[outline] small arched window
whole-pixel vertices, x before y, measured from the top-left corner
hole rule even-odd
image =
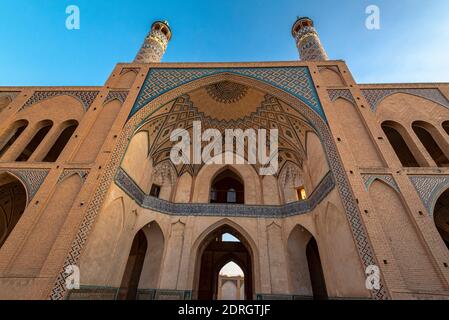
[[[53,126],[53,122],[48,120],[47,121],[43,121],[40,128],[28,144],[24,149],[21,154],[17,157],[16,161],[23,162],[27,161],[37,148],[44,139]]]
[[[28,121],[24,120],[20,120],[13,124],[12,128],[9,131],[6,140],[5,144],[1,147],[0,152],[0,157],[4,155],[6,152],[14,143],[20,136],[28,126]]]
[[[444,153],[438,144],[435,140],[431,133],[432,128],[429,124],[422,122],[414,122],[412,125],[413,130],[427,151],[435,162],[439,167],[449,167],[449,160]]]
[[[399,132],[395,127],[395,123],[389,122],[384,122],[381,126],[383,130],[401,163],[405,167],[420,167],[416,159],[402,136]]]
[[[213,181],[211,188],[210,199],[210,203],[221,203],[244,204],[244,186],[242,181],[238,175],[232,171],[228,169],[219,174]]]
[[[45,162],[53,162],[57,161],[58,158],[64,149],[73,134],[77,128],[78,126],[78,122],[74,120],[68,122],[64,125],[66,126],[60,134],[59,136],[43,160]]]

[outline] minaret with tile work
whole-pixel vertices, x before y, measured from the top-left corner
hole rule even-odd
[[[170,41],[172,34],[171,30],[167,21],[157,21],[152,24],[151,30],[145,39],[145,40],[134,61],[134,62],[139,63],[156,63],[160,62],[167,48],[168,42]]]
[[[297,19],[292,28],[292,34],[296,42],[300,57],[301,60],[306,61],[315,61],[328,60],[328,57],[322,45],[317,32],[311,19],[306,17],[302,17]]]

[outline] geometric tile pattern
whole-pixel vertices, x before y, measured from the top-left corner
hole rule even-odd
[[[104,102],[104,104],[105,104],[115,99],[119,100],[122,104],[124,103],[127,97],[128,93],[128,91],[110,91],[107,96]]]
[[[210,97],[216,101],[222,103],[234,103],[242,99],[246,95],[248,88],[243,85],[228,81],[223,81],[207,86],[206,90]]]
[[[354,104],[356,104],[356,103],[349,89],[331,89],[329,90],[328,91],[329,97],[332,102],[335,102],[338,98],[342,98],[345,99]]]
[[[427,88],[419,89],[415,89],[400,88],[396,89],[361,89],[362,93],[365,97],[369,103],[371,110],[375,112],[379,103],[388,96],[397,93],[404,93],[409,94],[428,99],[445,107],[449,109],[449,102],[440,91],[439,89],[425,89]]]
[[[11,173],[21,180],[25,186],[27,193],[28,204],[32,200],[50,171],[49,169],[7,169],[3,170],[2,171]]]
[[[98,185],[87,207],[87,211],[82,221],[78,232],[53,288],[50,299],[63,300],[66,292],[65,283],[65,266],[79,262],[81,251],[87,241],[91,229],[117,173],[122,159],[131,137],[140,124],[162,105],[166,104],[173,99],[172,94],[180,95],[224,79],[224,78],[233,80],[235,76],[223,74],[223,69],[218,70],[219,75],[210,77],[204,77],[204,70],[188,69],[188,72],[197,72],[196,79],[203,78],[194,83],[189,83],[193,77],[190,76],[183,80],[185,85],[178,89],[174,89],[170,94],[159,96],[153,91],[156,89],[141,91],[139,97],[141,101],[136,103],[133,116],[129,118],[122,131],[111,157],[99,179]],[[288,104],[313,125],[322,140],[327,158],[352,232],[356,247],[364,268],[373,265],[380,265],[377,261],[367,235],[366,229],[362,220],[361,214],[339,154],[329,128],[322,115],[312,108],[307,107],[304,97],[300,98],[297,94],[292,94],[284,87],[293,80],[287,78],[285,86],[272,85],[267,81],[248,76],[239,78],[238,82],[260,89],[272,95]],[[372,298],[378,300],[391,299],[385,287],[383,277],[380,278],[380,289],[371,291]],[[171,80],[175,83],[170,83],[171,77],[165,77],[168,83],[157,85],[160,94],[166,91],[168,87],[176,88],[180,86],[180,81],[175,75]],[[269,69],[276,73],[280,69],[288,69],[292,73],[296,69],[296,76],[301,68],[242,68],[258,73],[261,78],[263,71]],[[234,72],[240,74],[237,68],[225,69],[227,73]],[[179,68],[172,71],[178,74],[182,73]],[[157,70],[169,73],[170,69]],[[145,103],[154,99],[154,103]],[[317,97],[316,104],[320,106]],[[307,69],[304,73],[309,74]]]
[[[43,100],[63,95],[67,95],[71,96],[75,98],[81,102],[85,111],[87,111],[93,102],[97,95],[98,95],[99,91],[37,91],[33,93],[33,94],[21,108],[20,111],[21,111]]]
[[[311,78],[308,67],[287,67],[277,68],[273,67],[271,68],[223,68],[219,69],[211,68],[204,69],[194,68],[173,68],[167,69],[163,68],[151,69],[147,76],[144,84],[129,117],[133,116],[135,113],[154,99],[164,93],[189,82],[208,76],[223,73],[231,73],[253,78],[267,83],[285,91],[300,99],[307,105],[320,115],[324,120],[325,117]]]
[[[261,129],[270,129],[274,128],[278,129],[279,134],[278,143],[279,148],[278,163],[279,169],[288,161],[294,162],[300,167],[302,167],[303,160],[306,156],[305,148],[306,132],[313,129],[305,120],[291,114],[286,117],[286,111],[278,99],[268,94],[256,110],[243,118],[227,120],[222,120],[214,119],[210,116],[200,112],[190,99],[189,94],[185,94],[177,98],[167,111],[148,121],[142,126],[142,130],[147,131],[150,138],[150,149],[148,155],[153,159],[153,166],[170,159],[170,154],[167,152],[176,142],[169,142],[170,132],[177,128],[187,129],[192,127],[194,121],[200,121],[204,131],[211,128],[219,130],[224,136],[226,129],[240,128],[244,130],[248,128]],[[203,167],[204,163],[197,165],[179,165],[175,167],[177,173],[180,177],[186,171],[195,176]],[[257,160],[253,165],[256,171],[260,169],[260,164]],[[248,146],[244,146],[244,158],[247,159],[248,150]],[[224,144],[222,149],[225,150]]]
[[[123,169],[119,168],[114,182],[139,205],[144,208],[149,209],[169,215],[182,216],[214,216],[260,218],[281,218],[305,214],[313,210],[335,187],[335,183],[333,175],[329,172],[323,179],[307,200],[290,203],[285,205],[257,206],[249,205],[197,203],[176,203],[170,202],[154,197],[145,194]]]
[[[367,191],[369,191],[370,186],[376,179],[384,182],[389,185],[399,193],[400,193],[399,187],[398,186],[392,175],[387,175],[389,174],[383,175],[382,175],[362,174],[362,178],[364,182],[366,192]]]
[[[449,176],[445,175],[434,176],[430,175],[411,175],[409,177],[411,181],[418,193],[422,201],[428,212],[431,217],[433,216],[434,207],[441,193],[445,191],[449,186]]]
[[[69,176],[73,175],[74,174],[78,174],[84,183],[87,178],[89,171],[88,169],[64,169],[58,180],[58,183],[62,181]]]

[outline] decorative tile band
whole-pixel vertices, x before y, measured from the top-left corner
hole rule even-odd
[[[14,175],[21,180],[25,187],[27,192],[28,197],[28,204],[32,200],[50,171],[49,169],[1,169],[0,171],[4,172],[8,172]]]
[[[256,300],[314,300],[313,297],[313,296],[293,295],[275,294],[264,294],[258,293],[260,294],[256,294]]]
[[[409,177],[411,181],[418,193],[422,201],[428,212],[431,217],[433,216],[434,207],[441,193],[445,191],[449,186],[449,176],[437,175],[439,176],[425,175],[413,175]]]
[[[127,174],[124,170],[120,168],[115,179],[117,185],[140,205],[141,207],[170,215],[193,216],[227,216],[225,217],[276,218],[293,216],[307,213],[314,209],[335,187],[335,182],[331,172],[327,173],[318,186],[307,200],[295,202],[280,206],[224,204],[196,204],[174,203],[159,199],[145,194]]]
[[[449,102],[440,91],[439,89],[416,89],[401,88],[397,89],[361,89],[362,93],[365,97],[370,105],[372,111],[376,111],[379,104],[382,100],[391,95],[397,93],[404,93],[409,94],[428,99],[445,107],[449,109]]]
[[[154,99],[164,93],[189,82],[208,76],[224,73],[230,73],[253,78],[267,83],[285,91],[300,99],[309,107],[320,115],[322,119],[326,119],[320,103],[309,71],[307,67],[279,67],[277,68],[228,68],[216,69],[212,68],[196,69],[189,68],[151,69],[147,77],[135,104],[129,116],[130,118],[139,110]]]
[[[376,179],[384,182],[389,185],[399,193],[400,193],[399,187],[398,186],[392,175],[378,175],[364,174],[363,173],[362,178],[364,182],[365,190],[368,191],[371,185]]]
[[[66,300],[118,300],[119,298],[120,288],[112,287],[90,286],[82,286],[77,290],[71,290],[67,292]],[[138,289],[136,300],[192,300],[192,290],[182,290],[160,289]]]
[[[356,104],[356,102],[353,97],[349,89],[331,89],[329,90],[328,91],[329,97],[332,102],[335,102],[338,98],[342,98],[345,99],[354,104]]]
[[[29,107],[44,100],[55,97],[64,95],[68,95],[73,97],[82,103],[85,112],[87,111],[97,96],[100,91],[36,91],[21,108],[20,111],[24,110]]]

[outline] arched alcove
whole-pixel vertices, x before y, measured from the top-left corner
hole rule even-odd
[[[78,126],[78,121],[74,120],[70,120],[62,123],[62,130],[58,137],[50,149],[45,156],[42,161],[45,162],[56,162],[67,144]]]
[[[143,266],[139,283],[139,289],[153,289],[158,288],[162,262],[165,246],[165,241],[163,233],[158,223],[154,221],[141,229],[145,234],[147,241],[148,245]]]
[[[437,201],[434,208],[433,216],[436,227],[442,239],[448,248],[449,250],[449,189],[444,192],[440,196]]]
[[[129,143],[125,154],[122,161],[121,166],[126,173],[143,189],[145,184],[140,180],[146,175],[145,171],[149,169],[148,166],[148,161],[151,161],[148,157],[149,144],[148,131],[139,131],[134,135]]]
[[[21,217],[27,205],[27,197],[26,190],[22,183],[17,178],[10,174],[6,173],[0,173],[0,249],[16,225]]]
[[[131,88],[137,76],[137,72],[133,70],[124,70],[118,77],[118,78],[114,86],[116,88],[124,89],[128,89]]]
[[[244,184],[241,178],[233,171],[228,168],[217,175],[213,180],[211,186],[210,203],[215,203],[243,204],[245,199],[244,194]]]
[[[427,123],[422,121],[415,121],[412,125],[413,130],[427,151],[435,162],[439,167],[449,167],[449,160],[433,136],[432,130],[434,134],[438,134],[433,126]]]
[[[290,291],[293,295],[308,296],[315,298],[313,299],[322,300],[328,298],[325,280],[320,257],[318,246],[315,239],[311,233],[303,227],[298,225],[292,231],[289,236],[287,244],[288,248],[289,275]]]
[[[304,175],[299,167],[291,162],[287,162],[283,167],[279,175],[279,186],[281,189],[283,195],[284,203],[289,203],[297,201],[305,200],[307,196],[307,191],[311,192],[309,188],[310,183],[306,184]],[[301,193],[301,189],[304,194],[302,197]]]
[[[21,135],[24,132],[28,125],[28,121],[26,120],[19,120],[12,124],[12,125],[7,131],[5,135],[2,140],[3,144],[0,149],[0,157],[2,157],[14,143]]]
[[[192,202],[197,203],[210,203],[211,187],[214,180],[220,173],[229,169],[239,177],[244,187],[244,204],[262,204],[262,191],[260,179],[254,167],[248,164],[225,165],[211,164],[203,166],[197,175],[194,186]]]
[[[344,133],[345,139],[349,146],[359,166],[370,167],[379,167],[383,165],[383,163],[380,157],[377,149],[365,124],[365,121],[354,104],[343,98],[339,98],[333,103],[340,123],[340,126]]]
[[[69,215],[75,200],[79,195],[83,182],[80,176],[76,173],[66,177],[60,182],[56,186],[49,197],[49,199],[42,211],[39,218],[33,226],[21,249],[20,253],[13,262],[11,267],[18,272],[22,272],[30,276],[38,276],[44,264],[48,258],[57,239]],[[72,230],[66,229],[67,233]],[[33,260],[33,264],[29,263]]]
[[[122,104],[118,99],[114,99],[103,106],[88,134],[85,138],[76,154],[74,161],[82,163],[86,163],[94,161],[99,153],[104,142],[111,130],[111,128],[121,108]]]
[[[400,131],[404,134],[406,134],[404,129],[399,124],[389,121],[385,121],[387,122],[382,123],[382,128],[385,134],[393,149],[401,163],[405,167],[418,167],[420,166],[414,155],[410,149],[406,141],[400,132]]]
[[[342,87],[346,85],[343,79],[339,73],[329,68],[321,68],[319,72],[323,82],[326,86],[333,87]]]
[[[369,191],[370,196],[383,231],[394,256],[405,283],[410,290],[435,290],[436,288],[443,289],[442,283],[433,263],[432,258],[425,246],[421,237],[399,195],[392,187],[379,180],[375,180],[371,185]]]
[[[131,247],[128,259],[121,283],[117,299],[122,300],[135,300],[137,296],[137,292],[139,284],[147,250],[148,244],[147,239],[144,232],[141,229],[135,236]]]
[[[81,258],[80,269],[83,276],[83,282],[91,284],[102,284],[107,283],[113,278],[115,278],[113,274],[116,269],[118,264],[115,259],[119,256],[116,251],[118,246],[119,240],[121,236],[125,218],[125,206],[123,196],[115,199],[100,212],[92,232],[88,240],[88,244]]]
[[[47,135],[53,126],[53,122],[49,120],[46,120],[39,123],[38,128],[35,134],[31,140],[28,143],[21,153],[16,159],[16,161],[23,162],[27,161],[38,147]]]
[[[307,159],[306,163],[308,172],[310,177],[312,189],[316,188],[329,170],[329,165],[327,161],[327,157],[320,139],[314,132],[308,131],[306,134],[306,143]]]

